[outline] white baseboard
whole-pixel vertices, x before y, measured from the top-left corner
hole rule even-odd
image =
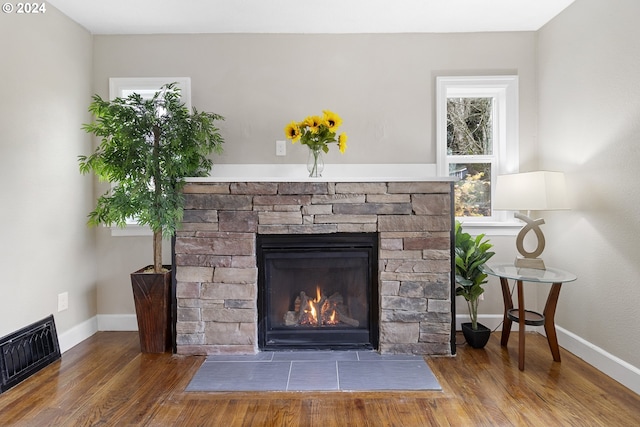
[[[61,353],[63,353],[93,335],[98,331],[98,323],[95,316],[58,335],[58,340]]]
[[[58,339],[61,353],[65,352],[81,342],[85,340],[99,331],[138,331],[137,320],[135,314],[129,315],[98,315],[93,317],[58,335]]]
[[[478,315],[478,322],[482,324],[493,331],[498,330],[502,330],[503,315],[502,314],[498,315]],[[462,331],[461,323],[467,323],[471,321],[468,315],[456,315],[456,331]],[[518,324],[513,322],[512,330],[518,331]]]
[[[138,331],[137,319],[135,314],[121,314],[113,315],[99,314],[97,317],[98,331]]]
[[[559,344],[563,349],[570,352],[639,395],[640,393],[640,369],[624,361],[589,342],[562,327],[556,326],[556,330]],[[503,314],[498,315],[478,315],[478,321],[489,328],[493,331],[502,331],[502,326]],[[461,330],[461,323],[470,322],[468,315],[456,315],[456,330]],[[545,336],[544,327],[529,327],[528,325],[527,330],[536,331]],[[518,323],[512,323],[512,331],[518,331]]]
[[[597,369],[638,394],[640,394],[640,369],[624,361],[576,335],[556,325],[559,346],[572,353]]]

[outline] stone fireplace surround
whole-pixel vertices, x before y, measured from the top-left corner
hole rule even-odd
[[[190,179],[184,190],[186,202],[182,229],[176,233],[175,250],[177,314],[176,325],[176,349],[178,354],[238,354],[258,352],[257,327],[257,293],[256,234],[314,234],[351,232],[377,232],[379,237],[379,352],[448,355],[455,353],[452,319],[454,299],[452,293],[452,181],[437,178],[421,179],[382,179],[317,181],[306,179],[287,183],[280,179],[235,181],[213,178]]]

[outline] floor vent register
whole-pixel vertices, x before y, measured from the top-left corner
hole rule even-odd
[[[1,338],[0,339],[0,394],[57,360],[61,358],[60,350],[53,314],[46,318]]]

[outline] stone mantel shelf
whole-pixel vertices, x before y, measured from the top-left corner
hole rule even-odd
[[[456,178],[437,176],[435,164],[327,164],[323,172],[323,176],[319,178],[311,178],[307,176],[306,164],[215,164],[211,175],[206,177],[195,177],[187,178],[186,182],[196,183],[219,182],[417,182],[447,182],[454,181]]]

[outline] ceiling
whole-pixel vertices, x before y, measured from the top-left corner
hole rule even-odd
[[[317,0],[62,0],[50,0],[49,3],[94,34],[221,33],[419,33],[508,31],[536,31],[575,0]]]

